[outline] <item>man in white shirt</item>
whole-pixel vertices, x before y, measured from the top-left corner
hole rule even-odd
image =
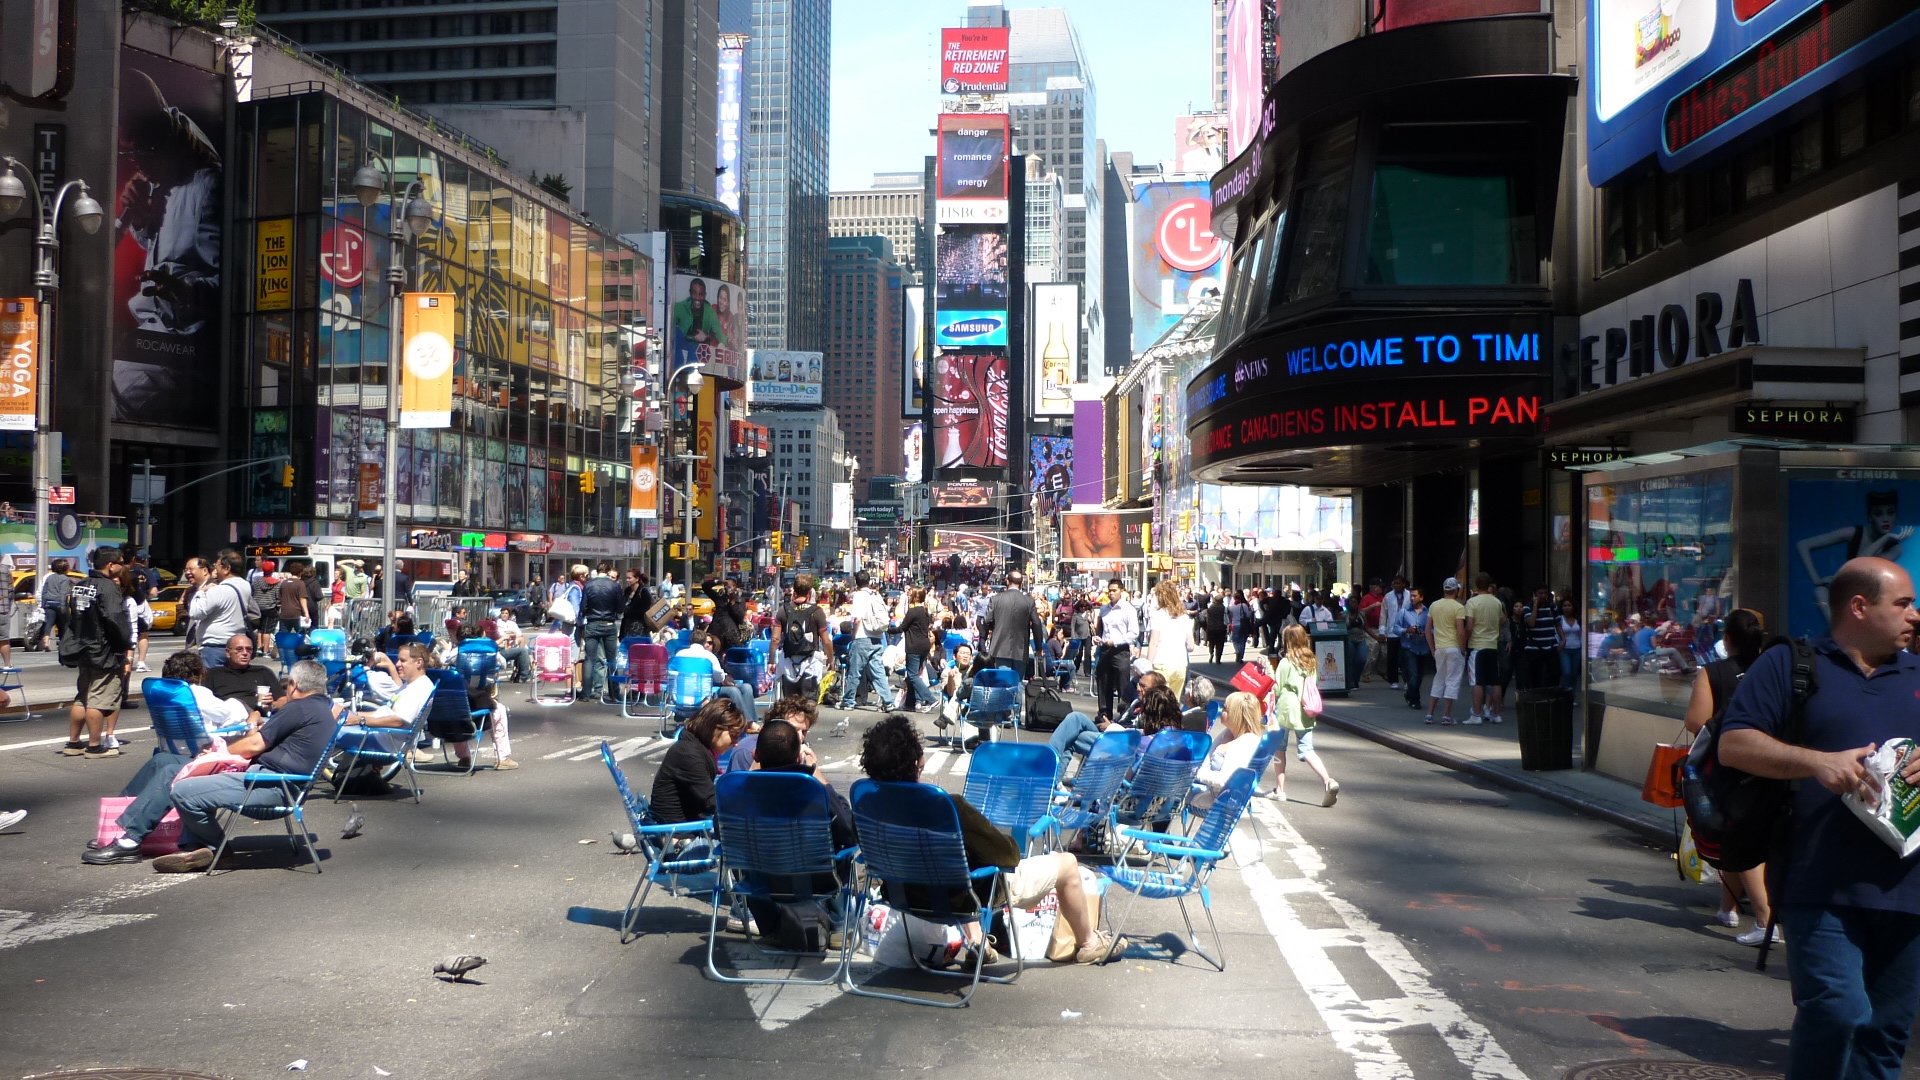
[[[1407,580],[1403,575],[1396,575],[1393,579],[1391,588],[1382,599],[1379,626],[1386,650],[1385,662],[1389,673],[1390,689],[1400,689],[1400,637],[1394,630],[1400,612],[1407,608],[1410,597]]]
[[[434,680],[427,675],[429,650],[418,642],[407,642],[399,647],[396,673],[401,686],[388,702],[374,711],[352,717],[360,727],[371,728],[400,729],[395,735],[362,735],[358,737],[377,740],[377,748],[398,752],[406,748],[407,734],[428,707],[435,688]],[[342,749],[351,749],[352,734],[343,734],[340,745]],[[369,684],[376,672],[369,671]]]
[[[702,659],[708,663],[713,674],[714,694],[732,699],[750,724],[757,723],[757,715],[754,706],[751,689],[735,682],[725,670],[720,658],[711,651],[709,633],[703,629],[696,629],[691,632],[690,645],[676,654],[675,659],[690,657]]]
[[[882,703],[891,698],[882,659],[883,635],[889,621],[884,602],[871,586],[869,572],[860,569],[854,576],[855,589],[850,598],[852,621],[845,686],[840,707],[848,711],[855,708],[864,689],[869,682]]]
[[[188,611],[193,625],[199,633],[199,645],[204,663],[209,669],[225,663],[227,642],[236,635],[252,633],[248,609],[252,591],[244,578],[245,564],[241,555],[231,548],[221,551],[206,572],[209,576],[199,581]]]
[[[532,667],[527,644],[511,609],[497,609],[493,637],[499,651],[500,661],[503,667],[510,667],[514,681],[525,682],[532,678]]]
[[[1095,671],[1099,721],[1111,721],[1115,715],[1113,706],[1117,695],[1122,709],[1131,705],[1134,695],[1132,668],[1132,648],[1141,633],[1138,610],[1128,597],[1121,580],[1115,577],[1108,584],[1108,603],[1100,607],[1096,635],[1098,646]]]

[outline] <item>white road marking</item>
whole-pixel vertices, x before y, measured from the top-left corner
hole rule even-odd
[[[5,744],[0,744],[0,752],[36,747],[65,744],[68,740],[64,736],[45,739]],[[141,740],[138,734],[130,734],[126,736],[119,736],[123,745]]]
[[[971,755],[962,753],[956,754],[949,771],[949,775],[965,777],[969,769]]]
[[[939,773],[942,766],[946,764],[949,754],[945,751],[934,751],[925,755],[922,771],[922,775],[934,775]]]
[[[550,760],[578,753],[580,748],[577,745],[542,755],[541,760]],[[572,736],[567,741],[574,743],[591,740],[597,742],[600,737],[596,736]]]
[[[154,913],[130,914],[101,914],[104,907],[136,898],[190,880],[185,876],[155,876],[126,883],[97,896],[76,901],[54,912],[43,915],[31,912],[0,909],[0,951],[12,948],[140,922],[157,917]]]
[[[1304,877],[1280,880],[1264,862],[1254,860],[1259,851],[1245,830],[1237,831],[1232,841],[1242,876],[1282,954],[1339,1046],[1354,1059],[1357,1080],[1416,1080],[1412,1068],[1396,1052],[1387,1038],[1393,1031],[1423,1024],[1431,1025],[1475,1080],[1528,1080],[1490,1031],[1434,985],[1430,975],[1399,938],[1382,930],[1355,905],[1337,896],[1319,877],[1326,867],[1318,852],[1290,827],[1280,809],[1267,800],[1255,800],[1251,812],[1267,829],[1274,846],[1289,855]],[[1324,951],[1333,944],[1360,946],[1406,995],[1398,998],[1362,1000]],[[1307,892],[1318,894],[1347,925],[1344,931],[1308,931],[1297,916],[1288,897]]]
[[[622,760],[648,741],[651,736],[641,736],[614,743],[610,746],[616,761]],[[584,752],[575,747],[571,761],[587,761],[599,758],[599,748],[597,744]]]
[[[741,984],[757,1021],[764,1030],[777,1031],[841,997],[843,992],[837,982],[823,985]],[[831,961],[818,958],[769,955],[748,942],[727,941],[721,944],[723,970],[733,974],[749,974],[760,977],[791,976],[797,972],[805,977],[816,978],[824,976],[830,968]],[[854,982],[864,984],[880,970],[876,964],[856,954],[852,971]]]

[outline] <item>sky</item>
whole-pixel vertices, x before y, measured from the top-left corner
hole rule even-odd
[[[832,47],[831,184],[833,191],[867,189],[875,172],[919,170],[934,144],[929,132],[939,108],[937,70],[939,29],[964,24],[966,0],[833,0]],[[1091,67],[1096,95],[1097,136],[1106,139],[1109,152],[1132,151],[1141,163],[1167,160],[1173,149],[1173,117],[1210,105],[1210,0],[1007,0],[1008,8],[1065,7]]]

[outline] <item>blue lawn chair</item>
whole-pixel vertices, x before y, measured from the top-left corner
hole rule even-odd
[[[1133,895],[1123,912],[1115,913],[1112,905],[1106,906],[1116,945],[1120,941],[1124,926],[1139,898],[1174,899],[1178,903],[1187,931],[1186,946],[1220,971],[1224,971],[1224,945],[1211,911],[1209,881],[1215,866],[1228,855],[1233,830],[1248,806],[1256,776],[1249,767],[1234,771],[1193,835],[1181,836],[1132,828],[1121,829],[1122,842],[1143,844],[1150,858],[1146,867],[1129,866],[1123,859],[1098,870],[1113,883]],[[1201,947],[1195,926],[1186,905],[1187,898],[1197,894],[1214,940],[1215,954],[1210,955]]]
[[[1030,844],[1053,829],[1056,824],[1049,814],[1055,790],[1059,758],[1048,744],[1004,742],[979,746],[969,766],[964,785],[964,797],[992,823],[1008,832],[1025,856],[1030,853]]]
[[[757,685],[759,675],[765,668],[764,657],[757,662],[753,651],[746,646],[727,648],[722,657],[722,665],[727,675],[736,683],[744,687],[749,695],[758,698]]]
[[[1063,803],[1053,808],[1052,815],[1060,833],[1086,829],[1105,823],[1114,800],[1122,792],[1129,770],[1137,759],[1142,734],[1136,729],[1115,727],[1101,734],[1090,749],[1073,781]]]
[[[468,664],[479,674],[470,677],[464,669],[430,669],[428,673],[437,684],[425,712],[424,734],[439,739],[442,745],[443,763],[454,764],[450,743],[472,742],[467,769],[457,771],[470,777],[477,767],[479,745],[482,733],[491,726],[492,708],[474,709],[469,691],[469,678],[476,677],[485,680],[489,674],[497,676],[497,656],[490,658],[482,654],[469,654]],[[490,672],[487,666],[489,658],[493,664]],[[461,657],[456,653],[456,665]]]
[[[628,695],[626,689],[628,681],[631,647],[636,644],[646,643],[649,639],[640,635],[630,635],[620,639],[616,654],[608,663],[606,677],[609,694],[622,702],[624,707]]]
[[[1109,809],[1109,836],[1117,836],[1119,827],[1173,819],[1181,816],[1192,793],[1195,775],[1211,749],[1211,739],[1203,732],[1164,730],[1147,743],[1138,762]]]
[[[721,982],[828,985],[838,980],[850,962],[855,935],[846,917],[853,905],[852,874],[839,869],[858,849],[834,850],[831,835],[831,810],[827,787],[803,774],[742,771],[724,774],[715,783],[719,886],[712,891],[707,959],[708,975]],[[715,954],[723,911],[730,897],[737,900],[756,899],[776,904],[822,904],[840,919],[843,943],[832,969],[822,978],[766,977],[722,974]],[[824,940],[820,949],[808,953],[827,953]]]
[[[713,688],[713,671],[710,662],[700,657],[674,656],[667,664],[666,707],[662,717],[663,734],[683,724],[692,717],[711,695]]]
[[[296,632],[276,632],[273,639],[275,650],[281,666],[283,677],[289,676],[293,665],[300,659],[298,653],[299,649],[307,644],[306,635]]]
[[[208,745],[207,733],[190,684],[181,680],[154,677],[142,681],[141,691],[153,719],[153,727],[160,745],[166,752],[192,758]],[[245,732],[245,724],[219,729],[220,734]]]
[[[342,797],[347,780],[363,761],[382,763],[381,779],[390,780],[404,771],[409,791],[416,803],[420,802],[422,793],[413,759],[413,751],[434,710],[435,699],[430,697],[427,705],[421,709],[408,728],[374,726],[348,722],[336,738],[332,754],[333,801],[337,802]],[[440,677],[450,673],[436,669],[427,673],[436,680],[435,698],[439,696]],[[364,669],[355,666],[354,674],[364,680]],[[364,691],[363,683],[356,691],[356,697]]]
[[[258,821],[280,820],[284,822],[292,849],[297,854],[303,846],[317,874],[324,872],[304,821],[304,803],[330,758],[333,745],[339,740],[343,724],[337,721],[327,747],[317,757],[313,770],[307,774],[280,773],[263,770],[250,770],[242,775],[244,786],[249,793],[262,788],[277,789],[280,799],[272,805],[252,806],[229,813],[224,823],[222,840],[208,869],[209,877],[219,871],[220,861],[234,834],[234,827],[241,816]]]
[[[600,753],[616,785],[645,866],[622,915],[620,927],[622,945],[639,936],[632,931],[647,895],[657,885],[670,896],[711,896],[718,883],[718,866],[713,840],[713,820],[658,825],[651,821],[649,801],[634,792],[606,740],[600,741]]]
[[[1048,673],[1058,679],[1061,691],[1071,691],[1073,674],[1078,670],[1078,663],[1082,645],[1081,639],[1069,639],[1063,655],[1060,659],[1048,662]]]
[[[970,643],[964,635],[954,631],[947,631],[943,639],[943,645],[948,663],[952,663],[958,647]]]
[[[990,727],[1006,725],[1019,730],[1024,697],[1019,673],[1009,668],[994,667],[982,669],[974,678],[970,695],[962,710],[961,720],[983,730]]]
[[[896,911],[953,927],[984,921],[996,908],[1011,924],[1011,912],[1002,871],[997,867],[969,870],[957,809],[948,794],[937,786],[915,783],[883,783],[865,777],[855,782],[849,795],[870,891],[858,897],[857,909],[877,898]],[[1003,977],[983,974],[985,949],[976,950],[971,972],[938,970],[923,963],[905,922],[901,931],[908,934],[908,950],[920,970],[937,976],[972,980],[966,992],[956,1002],[868,989],[855,984],[849,975],[843,975],[842,987],[851,994],[947,1008],[966,1007],[981,982],[1013,983],[1025,968],[1013,935],[1015,973]],[[856,909],[848,927],[863,926],[863,913]]]

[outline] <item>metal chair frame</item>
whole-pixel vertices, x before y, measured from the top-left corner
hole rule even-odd
[[[718,874],[710,905],[710,920],[706,964],[710,978],[729,983],[828,985],[839,981],[851,961],[854,932],[847,918],[853,907],[853,874],[842,875],[838,864],[856,855],[857,847],[836,851],[832,844],[830,803],[825,787],[810,776],[794,773],[730,772],[716,781],[716,834],[718,845]],[[780,904],[829,901],[838,909],[842,922],[842,944],[832,969],[822,978],[764,977],[723,974],[715,958],[724,896],[737,900],[756,898]],[[819,875],[834,881],[833,890],[823,896],[813,890]],[[783,955],[830,955],[830,953],[771,951]]]
[[[632,931],[648,894],[657,883],[671,896],[710,895],[719,883],[717,854],[713,842],[713,819],[671,824],[649,824],[650,803],[633,791],[606,740],[599,742],[600,754],[617,788],[645,866],[624,910],[620,926],[622,945],[641,936]],[[708,845],[705,853],[683,858],[669,857],[690,855],[686,848],[696,839],[704,839]]]
[[[1231,834],[1247,808],[1256,776],[1250,768],[1236,769],[1193,835],[1185,836],[1127,827],[1120,830],[1119,836],[1128,843],[1140,843],[1150,855],[1145,868],[1118,862],[1099,870],[1113,884],[1128,892],[1131,897],[1124,911],[1116,912],[1112,904],[1104,907],[1117,947],[1126,923],[1140,899],[1150,892],[1154,899],[1175,899],[1187,930],[1186,947],[1220,971],[1224,971],[1224,943],[1211,910],[1210,879],[1215,866],[1231,851]],[[1215,950],[1211,955],[1203,948],[1186,899],[1198,894]],[[1113,947],[1105,959],[1111,959]]]
[[[208,868],[208,877],[218,872],[221,858],[231,841],[237,819],[243,816],[255,821],[283,820],[294,853],[304,847],[317,875],[324,872],[304,820],[304,803],[318,779],[345,725],[336,720],[331,740],[319,755],[311,772],[304,775],[251,770],[242,775],[245,787],[250,793],[257,785],[273,785],[280,788],[282,803],[271,807],[253,807],[230,811],[222,827],[222,839]]]

